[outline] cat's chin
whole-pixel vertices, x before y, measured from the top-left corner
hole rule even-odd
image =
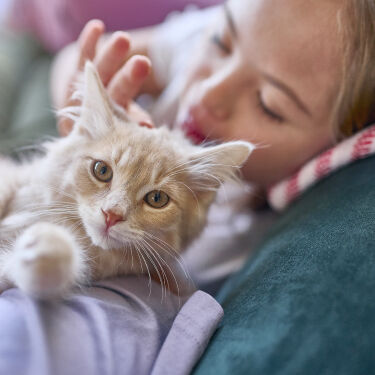
[[[95,246],[99,247],[104,250],[109,250],[114,249],[112,250],[122,249],[126,247],[126,243],[115,238],[109,234],[101,231],[97,229],[86,225],[86,231],[91,240],[92,244]]]
[[[124,249],[127,245],[122,241],[117,240],[117,239],[105,234],[102,235],[98,234],[94,235],[96,236],[90,236],[92,241],[94,245],[103,249],[104,250],[115,250]]]

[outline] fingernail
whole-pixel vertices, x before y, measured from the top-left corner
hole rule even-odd
[[[90,25],[92,25],[99,28],[100,29],[104,31],[105,27],[105,25],[103,21],[99,19],[93,19],[89,21]]]
[[[73,127],[72,120],[62,119],[58,122],[58,125],[57,125],[60,136],[64,137],[68,135],[71,131]]]
[[[150,129],[154,128],[154,125],[150,122],[146,121],[143,121],[139,122],[139,125],[145,127],[150,128]]]
[[[142,78],[142,79],[146,78],[149,74],[151,70],[151,66],[148,60],[142,56],[136,55],[131,58],[133,58],[133,62],[132,73],[138,78]]]

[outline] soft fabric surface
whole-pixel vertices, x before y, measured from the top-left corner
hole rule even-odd
[[[375,373],[374,339],[375,335],[375,241],[374,237],[375,223],[375,158],[371,157],[349,166],[321,182],[307,193],[284,214],[260,248],[257,256],[248,263],[241,273],[227,283],[219,296],[224,308],[224,320],[194,374],[289,374],[368,374]]]
[[[3,293],[0,297],[0,374],[56,375],[64,374],[105,375],[126,374],[181,375],[188,374],[204,350],[208,341],[222,316],[222,308],[214,299],[204,292],[197,291],[190,297],[178,297],[172,294],[163,295],[160,285],[153,283],[150,295],[147,278],[130,276],[101,282],[64,301],[39,302],[27,297],[18,290],[12,289]]]

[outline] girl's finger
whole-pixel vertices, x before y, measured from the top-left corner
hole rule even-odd
[[[150,72],[151,68],[151,62],[146,56],[134,55],[126,63],[115,75],[109,84],[108,88],[108,92],[110,96],[116,103],[125,108],[127,108],[128,103],[136,96],[140,89],[140,88]]]
[[[122,32],[115,32],[109,39],[96,57],[94,61],[100,77],[105,87],[117,72],[125,62],[130,46],[130,37],[128,33]]]
[[[99,39],[104,32],[105,28],[104,23],[99,20],[91,20],[86,24],[79,37],[78,44],[79,42],[79,50],[78,67],[77,65],[78,70],[83,70],[86,60],[94,60],[96,52],[96,47]]]
[[[63,118],[61,120],[60,118],[57,124],[58,132],[60,136],[67,136],[71,131],[73,127],[73,121],[69,119]]]
[[[128,108],[127,111],[128,115],[133,121],[137,122],[142,126],[149,127],[147,128],[152,128],[155,126],[154,125],[149,114],[144,110],[136,103],[132,101],[128,104]]]

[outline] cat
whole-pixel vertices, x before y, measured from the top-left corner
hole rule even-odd
[[[83,74],[82,105],[78,108],[64,108],[63,114],[73,117],[75,125],[69,136],[43,143],[44,153],[25,162],[18,163],[4,158],[0,160],[1,181],[0,186],[0,290],[15,286],[37,298],[49,298],[62,296],[76,286],[88,284],[95,280],[121,275],[146,273],[153,268],[163,278],[163,270],[202,230],[205,224],[207,211],[215,196],[217,190],[224,181],[236,178],[239,167],[246,161],[254,146],[248,142],[236,141],[206,147],[193,145],[179,133],[163,127],[148,129],[131,121],[124,110],[120,109],[110,100],[92,63],[87,61]]]

